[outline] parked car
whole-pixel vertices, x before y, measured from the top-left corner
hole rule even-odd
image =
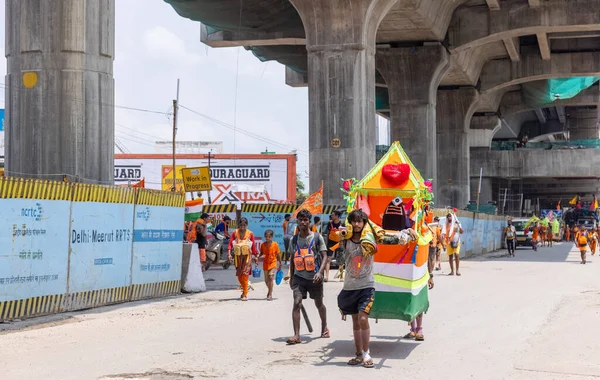
[[[529,247],[533,247],[532,240],[532,235],[533,233],[530,227],[528,233],[525,233],[525,224],[528,219],[522,218],[516,218],[512,220],[513,227],[514,225],[516,232],[516,247],[523,246]]]

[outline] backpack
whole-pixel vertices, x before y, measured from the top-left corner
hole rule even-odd
[[[314,256],[315,268],[315,273],[318,273],[321,263],[321,257],[319,249],[320,234],[313,232],[313,239],[311,244],[311,248],[313,252]],[[295,234],[292,238],[291,244],[294,248],[294,258],[297,253],[298,239],[299,234]]]

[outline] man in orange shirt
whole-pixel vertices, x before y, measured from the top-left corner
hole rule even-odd
[[[536,223],[536,224],[533,229],[532,240],[533,247],[534,251],[537,251],[537,248],[540,236],[540,228],[539,223]]]
[[[583,225],[582,224],[575,235],[575,243],[580,251],[581,259],[581,264],[586,264],[586,259],[587,247],[589,243],[589,239],[587,231]]]
[[[273,301],[272,295],[273,291],[274,280],[277,270],[281,270],[281,253],[277,242],[273,241],[274,232],[270,229],[265,231],[264,235],[265,241],[260,248],[260,256],[258,257],[264,256],[263,263],[264,279],[268,289],[267,298],[268,301]]]
[[[311,231],[317,233],[321,234],[321,219],[319,216],[315,216],[314,219],[314,223],[311,228]],[[295,234],[299,233],[297,231],[296,230]],[[296,229],[297,230],[297,226]]]

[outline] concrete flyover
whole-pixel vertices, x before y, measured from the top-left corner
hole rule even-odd
[[[391,0],[383,7],[375,0],[245,0],[242,8],[237,1],[223,0],[219,14],[208,0],[166,0],[182,15],[206,24],[201,40],[212,46],[245,46],[263,59],[274,59],[286,65],[286,83],[293,86],[309,85],[310,131],[320,130],[319,136],[309,132],[311,176],[310,190],[316,190],[321,181],[331,178],[329,169],[322,168],[341,154],[326,141],[336,137],[337,121],[342,120],[349,126],[343,131],[362,136],[341,149],[365,149],[372,144],[371,123],[356,124],[376,114],[370,110],[372,98],[380,107],[376,112],[390,118],[392,139],[401,141],[418,168],[426,177],[435,178],[437,204],[461,207],[470,200],[470,148],[489,148],[493,139],[516,138],[534,123],[540,137],[564,130],[576,136],[592,136],[596,134],[593,109],[583,108],[596,105],[597,86],[570,100],[562,100],[551,105],[526,102],[522,95],[529,84],[549,79],[582,76],[600,76],[600,12],[594,12],[598,5],[597,0],[418,0]],[[364,167],[359,161],[370,160],[371,155],[349,157],[343,154],[348,164],[341,174],[356,177],[363,176]],[[329,53],[342,60],[334,65],[322,56]],[[334,190],[328,202],[338,201],[337,184],[329,190]],[[347,51],[352,46],[365,54],[353,55]],[[370,51],[374,52],[375,71],[371,69]],[[340,69],[336,75],[326,75],[323,71]],[[367,5],[374,13],[361,12]],[[367,24],[359,29],[360,22]]]
[[[480,168],[482,168],[485,177],[520,178],[558,178],[556,177],[579,179],[583,178],[590,179],[600,179],[600,151],[596,149],[568,149],[536,150],[520,149],[512,151],[502,150],[477,149],[471,148],[471,166],[470,173],[471,177],[479,177]]]
[[[547,105],[547,107],[571,107],[588,106],[600,104],[600,86],[595,85],[586,89],[574,97],[566,99],[559,99]],[[521,91],[513,91],[506,94],[503,98],[498,111],[501,116],[507,116],[527,112],[534,112],[539,108],[525,103],[523,100]]]
[[[501,59],[488,62],[484,67],[481,76],[481,90],[483,93],[497,91],[506,87],[529,82],[553,78],[581,77],[590,76],[600,76],[600,51],[590,52],[553,54],[550,60],[544,60],[537,54],[532,54],[524,55],[518,62],[514,62],[509,59]]]
[[[527,6],[526,1],[514,0],[489,0],[486,4],[461,8],[456,11],[448,31],[449,50],[453,58],[453,64],[442,85],[475,85],[485,62],[505,56],[516,62],[521,61],[521,37],[532,36],[537,40],[536,53],[548,61],[551,56],[552,42],[559,40],[568,40],[572,43],[578,39],[597,36],[600,31],[600,12],[589,12],[599,6],[595,0],[568,1],[556,0],[541,1],[535,6]]]

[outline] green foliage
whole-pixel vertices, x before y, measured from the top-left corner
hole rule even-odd
[[[300,178],[300,174],[296,173],[296,202],[297,204],[301,204],[305,201],[308,196],[309,195],[305,193],[306,187],[304,183]]]

